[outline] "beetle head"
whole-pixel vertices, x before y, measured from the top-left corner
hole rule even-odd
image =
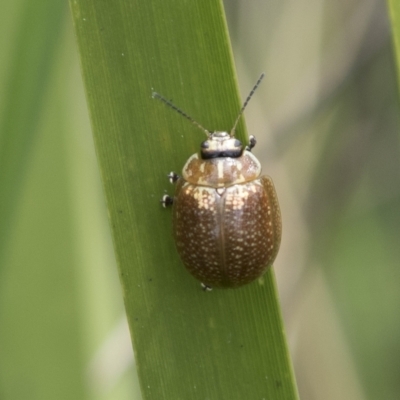
[[[243,146],[240,140],[237,139],[227,132],[223,132],[214,132],[209,134],[208,139],[202,142],[201,147],[201,159],[209,159],[221,157],[227,157],[236,158],[241,156],[243,152]]]

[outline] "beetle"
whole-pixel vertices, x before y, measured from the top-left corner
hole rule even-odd
[[[280,245],[282,228],[280,210],[277,196],[271,177],[261,175],[261,164],[251,151],[256,144],[255,136],[250,136],[248,146],[244,147],[241,141],[235,138],[236,127],[248,103],[264,76],[262,74],[247,98],[230,132],[224,131],[210,132],[160,94],[153,92],[153,98],[157,98],[175,110],[205,132],[208,138],[200,144],[200,152],[192,155],[184,165],[181,177],[172,171],[168,176],[170,182],[176,185],[174,198],[164,194],[161,202],[164,207],[172,206],[173,214],[173,234],[177,250],[185,266],[194,277],[201,281],[204,290],[211,290],[212,287],[235,288],[256,280],[271,266],[277,255]]]

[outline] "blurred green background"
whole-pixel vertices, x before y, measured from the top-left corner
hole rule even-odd
[[[280,199],[284,225],[283,244],[275,266],[290,347],[302,400],[352,399],[398,399],[400,392],[399,244],[400,222],[399,111],[395,70],[386,4],[375,0],[353,1],[280,0],[247,2],[236,0],[225,4],[241,90],[244,98],[262,70],[267,76],[245,113],[249,132],[259,139],[254,153],[261,159],[265,173],[273,177]],[[3,0],[0,9],[0,257],[0,400],[51,399],[136,399],[140,396],[110,236],[105,205],[92,140],[68,4],[59,0]]]

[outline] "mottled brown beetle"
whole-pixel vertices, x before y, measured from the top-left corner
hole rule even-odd
[[[237,124],[250,99],[264,76],[262,74],[246,100],[236,120],[231,132],[209,132],[181,110],[157,93],[153,93],[153,97],[157,97],[204,131],[208,137],[201,145],[200,154],[193,154],[183,167],[182,178],[172,171],[168,176],[171,182],[177,184],[174,198],[165,194],[161,201],[164,207],[173,205],[173,232],[178,252],[185,266],[193,276],[200,280],[205,291],[214,287],[235,288],[251,282],[260,277],[272,264],[278,252],[281,239],[281,219],[278,201],[272,180],[267,176],[261,176],[261,164],[251,152],[256,143],[254,136],[250,136],[250,142],[246,149],[234,135]]]

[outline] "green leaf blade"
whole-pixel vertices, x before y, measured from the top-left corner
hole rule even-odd
[[[106,194],[115,248],[144,399],[226,399],[252,398],[297,399],[297,393],[287,349],[272,270],[257,282],[236,290],[216,290],[206,294],[183,267],[174,247],[171,231],[171,214],[160,206],[159,201],[165,189],[172,193],[166,176],[171,170],[180,171],[187,158],[197,150],[204,136],[199,129],[151,96],[154,89],[173,102],[209,130],[230,130],[241,106],[222,6],[219,1],[192,2],[180,1],[125,2],[121,0],[111,3],[88,0],[71,1],[96,146]],[[245,138],[244,123],[238,126],[238,137]]]
[[[389,16],[390,14],[392,32],[394,45],[395,54],[397,69],[397,75],[398,83],[400,82],[399,77],[400,79],[400,3],[395,0],[388,0]]]

